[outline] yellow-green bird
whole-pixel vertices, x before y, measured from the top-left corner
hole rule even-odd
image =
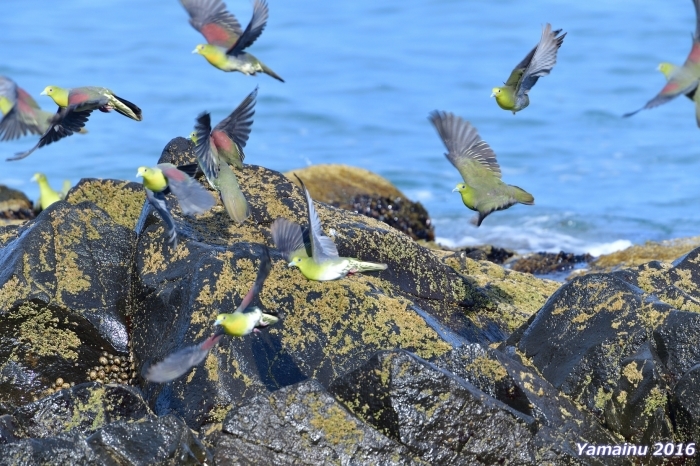
[[[109,89],[89,86],[70,89],[66,89],[55,86],[47,86],[41,94],[51,97],[58,106],[57,112],[49,119],[49,126],[35,146],[27,151],[18,154],[6,160],[15,161],[26,157],[36,150],[82,130],[92,111],[97,110],[104,112],[114,110],[121,114],[137,121],[142,119],[141,109],[132,103],[115,95]]]
[[[35,173],[31,180],[37,182],[39,186],[40,195],[39,202],[42,210],[44,210],[54,203],[64,199],[67,193],[70,189],[71,185],[69,180],[64,181],[62,192],[55,191],[49,184],[46,176],[42,173]]]
[[[378,271],[388,269],[386,264],[361,261],[354,258],[339,257],[339,253],[332,239],[324,234],[319,218],[314,208],[312,199],[302,180],[297,177],[304,191],[307,205],[309,227],[308,231],[309,241],[305,243],[303,230],[299,225],[284,218],[279,218],[274,221],[271,227],[272,236],[276,247],[290,260],[288,267],[298,267],[306,278],[319,281],[335,280],[357,272]]]
[[[668,102],[678,96],[684,94],[690,99],[694,101],[696,110],[696,123],[700,128],[700,97],[697,92],[698,84],[700,77],[700,0],[693,0],[696,16],[696,30],[692,37],[692,43],[691,50],[683,65],[681,67],[668,62],[663,62],[658,66],[658,70],[662,72],[668,82],[656,96],[649,101],[641,108],[635,111],[624,114],[623,117],[628,117],[633,115],[644,109],[648,109],[653,108]]]
[[[519,187],[505,184],[501,179],[501,172],[495,154],[488,144],[481,139],[476,129],[467,121],[451,113],[437,111],[433,111],[429,117],[436,129],[448,151],[445,155],[460,173],[464,182],[457,185],[453,191],[458,191],[461,195],[463,203],[470,209],[479,212],[474,222],[477,228],[487,216],[494,211],[505,209],[517,203],[528,205],[534,204],[533,196]]]
[[[201,214],[212,208],[217,203],[210,193],[194,179],[174,165],[167,163],[163,163],[153,167],[138,167],[137,176],[143,177],[143,182],[146,192],[147,199],[159,214],[166,226],[166,233],[172,246],[177,247],[177,234],[174,220],[167,207],[165,199],[165,195],[171,192],[175,195],[181,210],[185,215]]]
[[[29,94],[11,79],[5,76],[0,76],[0,112],[3,116],[0,120],[0,140],[12,140],[28,134],[34,134],[43,135],[50,126],[50,120],[55,114],[44,111]],[[84,127],[78,132],[85,133]]]
[[[548,75],[551,71],[556,62],[558,49],[562,44],[566,33],[559,35],[562,30],[551,31],[551,26],[548,22],[543,29],[540,41],[526,57],[514,68],[509,77],[502,87],[493,87],[491,97],[496,97],[496,102],[502,109],[509,110],[515,113],[529,106],[529,98],[528,93],[540,77]]]
[[[240,188],[237,178],[229,164],[241,169],[245,155],[243,151],[249,137],[253,121],[255,101],[257,94],[256,87],[231,114],[215,126],[212,131],[210,114],[205,111],[197,117],[195,130],[190,137],[195,144],[195,152],[200,166],[211,186],[219,192],[222,202],[231,218],[239,223],[243,223],[250,215],[250,209],[246,199]]]
[[[184,348],[170,355],[160,362],[152,366],[146,371],[145,378],[150,381],[160,383],[171,381],[183,375],[196,365],[202,362],[206,357],[208,353],[219,341],[225,335],[242,337],[279,321],[277,316],[261,312],[260,308],[250,305],[262,288],[263,284],[271,269],[271,261],[268,248],[264,247],[261,263],[255,282],[242,301],[238,308],[232,313],[219,314],[214,324],[217,328],[213,334],[202,343]]]
[[[264,30],[269,14],[269,10],[265,0],[255,0],[252,18],[244,31],[235,17],[226,10],[226,5],[220,0],[180,0],[190,16],[190,24],[205,37],[208,43],[197,45],[193,52],[202,55],[210,64],[219,69],[227,72],[238,71],[248,75],[254,75],[260,71],[280,81],[284,80],[254,56],[244,51],[255,42]]]

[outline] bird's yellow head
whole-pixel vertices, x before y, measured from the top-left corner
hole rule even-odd
[[[674,65],[670,63],[666,62],[663,62],[658,65],[657,69],[661,72],[663,73],[667,80],[671,78],[671,76],[677,67]]]
[[[493,89],[492,87],[492,92],[491,97],[499,98],[503,92],[502,88],[498,87],[494,87]]]
[[[41,173],[37,172],[39,173],[35,173],[31,179],[31,181],[38,182],[43,182],[47,180],[45,174]]]
[[[202,55],[206,55],[211,47],[211,45],[207,44],[198,44],[192,52],[193,54],[196,53]]]
[[[303,258],[299,256],[293,256],[288,264],[288,267],[300,267],[300,266],[302,263]]]
[[[148,167],[142,166],[140,168],[139,166],[136,176],[139,177],[148,178],[154,175],[154,170]]]
[[[461,183],[457,185],[456,186],[452,192],[459,192],[461,193],[467,190],[467,188],[466,184],[462,183]]]
[[[196,131],[192,131],[189,136],[189,138],[196,146],[197,142],[197,138]]]
[[[228,316],[227,314],[219,314],[216,319],[214,323],[215,326],[219,325],[219,326],[224,324]]]
[[[68,92],[64,89],[57,86],[50,85],[46,87],[41,93],[41,95],[45,95],[51,97],[58,106],[64,107],[68,106]]]

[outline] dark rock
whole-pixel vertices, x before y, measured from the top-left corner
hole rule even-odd
[[[26,195],[20,191],[1,185],[0,186],[0,224],[6,225],[9,224],[20,224],[27,220],[35,217],[32,201],[28,199]]]
[[[468,247],[459,248],[459,251],[463,252],[466,256],[474,260],[486,260],[498,264],[504,264],[505,262],[516,254],[514,251],[489,245],[482,246]]]
[[[76,432],[72,434],[62,433],[53,437],[24,439],[0,446],[0,465],[27,466],[53,464],[78,465],[126,465],[143,466],[159,464],[200,465],[211,459],[210,454],[183,421],[172,416],[166,416],[159,418],[146,418],[134,422],[118,421],[105,426],[86,438]]]
[[[669,313],[661,324],[654,329],[653,335],[659,358],[669,372],[674,382],[679,380],[682,376],[700,361],[700,314],[693,312],[687,312],[674,310]]]
[[[683,375],[674,388],[671,404],[677,426],[678,441],[683,442],[697,442],[700,437],[700,403],[697,402],[700,398],[700,364],[694,366]]]
[[[542,252],[530,254],[523,257],[519,257],[508,264],[512,270],[529,273],[537,275],[546,275],[558,272],[573,270],[577,264],[583,264],[591,262],[594,258],[589,254],[578,255],[561,251],[558,253],[552,253]]]
[[[88,201],[93,203],[103,210],[118,224],[133,230],[137,221],[143,205],[146,199],[143,185],[139,183],[121,180],[88,178],[80,180],[67,194],[66,201],[75,205]]]
[[[37,219],[22,225],[0,250],[0,317],[3,321],[0,337],[0,401],[19,406],[53,390],[59,377],[67,384],[87,381],[89,365],[96,363],[103,351],[123,355],[128,355],[128,340],[125,317],[130,284],[130,267],[136,233],[115,223],[101,210],[89,202],[73,206],[65,202],[58,202],[46,209]]]
[[[92,449],[101,464],[145,466],[158,464],[191,465],[210,464],[211,455],[198,439],[182,420],[174,416],[170,415],[156,418],[146,418],[133,422],[120,421],[112,423],[106,426],[87,438],[87,443]]]
[[[569,455],[574,455],[576,443],[603,444],[615,444],[616,440],[598,421],[594,416],[582,410],[567,397],[563,396],[534,370],[504,352],[484,347],[478,344],[469,344],[456,349],[435,359],[434,364],[473,384],[483,392],[522,413],[537,420],[537,436],[543,444],[549,442],[566,446]]]
[[[17,431],[21,437],[41,438],[55,436],[61,433],[70,432],[89,434],[108,424],[121,420],[138,420],[150,414],[150,410],[136,389],[122,385],[104,385],[96,383],[85,383],[58,392],[35,402],[24,405],[14,412],[14,416],[17,420]]]
[[[20,438],[16,435],[17,433],[17,420],[11,415],[4,414],[0,416],[0,445],[17,441]]]
[[[405,447],[383,435],[359,420],[328,394],[318,382],[307,381],[281,389],[268,396],[259,396],[252,399],[245,405],[231,410],[224,419],[222,432],[213,436],[214,445],[214,460],[216,464],[380,464],[388,465],[425,464],[413,457]]]
[[[447,465],[452,464],[538,464],[538,459],[544,457],[534,439],[534,419],[488,396],[470,383],[443,370],[405,351],[384,351],[375,355],[362,367],[336,380],[329,391],[360,418],[390,438],[405,445],[412,454],[431,464]]]
[[[611,275],[594,274],[574,279],[556,292],[528,326],[517,342],[518,348],[552,385],[581,404],[607,423],[612,430],[628,436],[628,440],[649,442],[669,438],[666,426],[670,423],[665,409],[666,389],[663,379],[666,373],[657,356],[651,335],[653,328],[659,326],[672,310],[671,306],[656,300],[653,295],[647,295],[640,289]],[[630,413],[634,413],[635,422],[630,425]],[[650,430],[645,426],[656,426]]]
[[[97,456],[87,443],[85,439],[78,434],[62,434],[55,437],[36,439],[26,439],[0,446],[0,465],[15,466],[72,465],[100,466],[104,464]]]

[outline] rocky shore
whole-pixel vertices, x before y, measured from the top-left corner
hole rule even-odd
[[[589,272],[562,283],[496,264],[510,259],[502,250],[445,251],[424,247],[406,234],[375,219],[319,202],[317,209],[325,231],[332,236],[341,255],[389,264],[387,270],[329,282],[308,281],[273,249],[273,267],[257,302],[261,308],[280,317],[280,323],[258,334],[224,339],[201,364],[181,378],[166,384],[148,383],[142,370],[177,349],[200,341],[210,335],[215,314],[232,311],[253,282],[264,246],[273,247],[269,226],[279,215],[305,225],[306,213],[302,191],[283,174],[249,164],[237,173],[253,215],[241,227],[231,222],[221,204],[199,218],[183,217],[171,202],[180,240],[177,250],[169,247],[161,219],[150,209],[140,184],[114,180],[82,180],[67,197],[23,224],[0,227],[0,464],[438,464],[443,465],[696,464],[690,447],[700,436],[700,249],[689,243],[672,258],[658,255],[625,268],[589,263]],[[176,137],[164,150],[160,162],[189,163],[195,160],[190,141]],[[554,255],[549,263],[588,263],[589,259]],[[376,194],[395,203],[397,194]],[[657,442],[662,444],[661,455],[653,457]]]

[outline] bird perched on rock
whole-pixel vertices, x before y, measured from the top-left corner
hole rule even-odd
[[[36,173],[31,180],[37,182],[39,186],[40,196],[39,203],[42,210],[44,210],[57,201],[64,199],[71,187],[70,181],[68,180],[64,181],[62,192],[58,192],[52,189],[48,182],[47,177],[42,173]]]
[[[44,111],[28,93],[8,77],[0,76],[0,112],[3,116],[0,120],[0,140],[12,140],[28,134],[43,135],[50,125],[49,121],[55,114]],[[84,133],[88,132],[84,128],[79,131]]]
[[[488,144],[481,139],[476,129],[467,121],[451,113],[434,111],[428,117],[436,129],[448,151],[445,155],[460,173],[464,182],[457,185],[453,191],[459,191],[464,204],[470,209],[479,212],[474,222],[478,227],[487,216],[494,211],[505,209],[517,203],[529,205],[534,204],[534,199],[532,195],[518,187],[505,184],[501,179],[501,172],[495,154]]]
[[[290,267],[298,267],[305,277],[312,280],[323,281],[339,279],[349,274],[360,272],[386,270],[387,264],[366,262],[353,258],[340,257],[336,247],[332,239],[324,235],[319,218],[314,208],[312,199],[302,180],[297,177],[304,191],[307,205],[309,227],[308,232],[309,239],[308,244],[304,239],[304,233],[299,225],[284,218],[279,218],[274,221],[271,227],[273,240],[277,248],[288,258]]]
[[[532,51],[514,68],[503,87],[493,87],[491,96],[496,98],[496,102],[502,109],[509,110],[515,113],[529,106],[529,98],[528,93],[540,77],[548,75],[556,63],[558,49],[562,44],[566,33],[559,35],[562,30],[551,31],[551,26],[548,22],[543,29],[540,41]]]
[[[222,201],[230,217],[239,223],[243,223],[250,214],[249,206],[241,190],[236,176],[229,164],[242,169],[242,162],[245,156],[243,150],[249,137],[253,121],[255,101],[257,94],[257,87],[241,103],[231,114],[215,126],[212,131],[210,113],[204,112],[197,117],[195,130],[190,137],[195,144],[195,152],[200,166],[211,186],[219,192]]]
[[[255,42],[264,30],[269,14],[269,10],[265,0],[255,0],[252,18],[244,31],[235,16],[226,10],[226,5],[220,0],[180,0],[190,16],[190,24],[205,37],[208,43],[197,45],[193,52],[201,55],[213,66],[224,71],[239,71],[247,75],[254,75],[258,72],[262,72],[282,82],[285,81],[254,56],[244,51]]]
[[[212,208],[217,203],[210,193],[199,183],[177,167],[168,163],[163,163],[151,168],[143,166],[138,168],[137,175],[143,177],[143,183],[146,190],[147,199],[156,210],[166,225],[166,234],[173,246],[177,247],[177,235],[174,220],[166,205],[165,196],[168,192],[172,192],[177,199],[181,210],[185,215],[201,214]]]
[[[695,11],[696,15],[696,30],[692,37],[692,43],[691,50],[683,65],[679,66],[666,62],[659,64],[658,68],[665,76],[667,83],[656,96],[649,101],[641,108],[635,111],[624,114],[625,118],[633,115],[644,109],[648,109],[656,107],[670,101],[679,95],[685,94],[690,99],[694,101],[696,110],[696,121],[699,128],[700,126],[700,97],[696,91],[700,77],[700,0],[694,0]]]
[[[55,86],[47,86],[41,94],[50,96],[58,106],[58,110],[49,121],[49,126],[35,146],[28,151],[17,154],[13,157],[6,160],[11,161],[18,160],[26,157],[37,149],[71,135],[76,132],[80,132],[87,121],[92,111],[97,110],[104,112],[114,110],[123,115],[138,121],[142,121],[142,114],[141,109],[132,103],[115,95],[109,89],[89,86],[70,89],[65,89]]]
[[[279,317],[264,312],[256,306],[251,306],[252,302],[262,289],[263,284],[271,269],[271,261],[268,248],[265,247],[260,266],[255,282],[238,307],[233,313],[219,314],[214,324],[217,328],[213,334],[202,343],[184,348],[168,356],[162,361],[152,366],[146,371],[145,378],[150,381],[160,383],[171,381],[181,376],[205,359],[208,353],[219,341],[225,335],[242,337],[279,321]]]

